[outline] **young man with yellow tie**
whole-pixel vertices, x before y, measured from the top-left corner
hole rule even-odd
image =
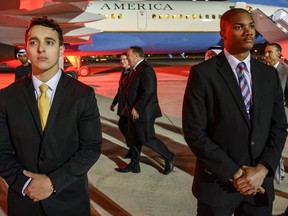
[[[8,183],[8,216],[48,215],[59,216],[65,215],[86,216],[90,215],[90,200],[88,190],[88,181],[87,172],[100,156],[102,143],[100,117],[95,96],[94,90],[89,87],[65,74],[59,67],[59,58],[64,52],[62,29],[55,21],[46,17],[34,17],[31,22],[25,34],[26,50],[32,65],[32,74],[0,91],[0,176]]]

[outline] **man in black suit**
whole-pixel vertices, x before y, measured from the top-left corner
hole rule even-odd
[[[46,17],[35,17],[31,21],[25,35],[26,51],[32,65],[32,74],[14,83],[0,91],[0,176],[9,184],[8,195],[8,216],[42,216],[46,215],[61,216],[65,215],[74,216],[90,216],[90,203],[87,172],[100,156],[102,140],[100,118],[94,91],[92,88],[65,74],[59,67],[59,58],[64,52],[62,29],[55,21]],[[42,118],[42,108],[37,107],[37,99],[40,104],[43,98],[47,103],[44,107],[46,111],[50,109],[47,120]],[[45,94],[42,88],[43,84],[48,88]]]
[[[158,101],[157,92],[157,78],[154,70],[144,59],[144,53],[142,48],[137,46],[132,46],[127,52],[127,56],[132,70],[130,73],[128,83],[125,90],[125,94],[126,104],[121,114],[129,118],[128,127],[128,135],[127,137],[131,146],[131,161],[127,167],[115,169],[120,172],[127,172],[140,173],[140,166],[139,164],[142,145],[145,145],[158,153],[165,159],[165,167],[163,173],[167,175],[173,170],[175,156],[160,140],[155,137],[155,132],[154,125],[155,119],[162,116]]]
[[[275,170],[278,164],[287,134],[286,130],[287,126],[284,108],[282,91],[276,69],[251,58],[250,51],[253,46],[256,31],[251,14],[243,9],[231,9],[222,15],[220,23],[220,34],[224,42],[224,51],[212,58],[191,68],[183,102],[183,128],[185,140],[197,158],[196,167],[192,190],[194,195],[197,199],[197,215],[202,216],[210,215],[221,216],[241,215],[266,216],[272,216],[272,205],[274,198],[274,189],[273,182]],[[241,85],[243,91],[239,90]]]

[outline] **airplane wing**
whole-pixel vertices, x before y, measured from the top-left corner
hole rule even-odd
[[[77,2],[88,2],[91,0],[32,0],[34,1],[28,0],[1,0],[0,3],[0,8],[1,12],[3,10],[18,9],[22,9],[33,10],[38,8],[42,8],[44,4],[46,1],[58,3]]]
[[[19,61],[15,57],[18,47],[23,47],[25,44],[25,32],[32,17],[39,16],[47,16],[57,21],[60,25],[62,27],[65,45],[66,44],[75,46],[92,43],[91,35],[102,32],[102,30],[96,28],[92,28],[85,25],[86,23],[98,21],[106,18],[105,16],[92,12],[87,12],[86,9],[89,5],[89,1],[80,0],[80,1],[71,0],[67,1],[62,0],[58,1],[48,0],[50,1],[40,0],[1,0],[0,3],[0,59],[0,63],[5,63],[13,68],[19,65]]]
[[[103,32],[99,29],[91,28],[85,26],[85,23],[87,23],[105,19],[105,16],[99,14],[87,12],[85,10],[89,4],[88,2],[71,2],[67,3],[44,2],[43,7],[31,10],[23,9],[18,9],[2,10],[0,14],[0,41],[5,44],[16,46],[24,46],[24,35],[28,25],[32,17],[37,16],[47,16],[50,18],[55,19],[59,23],[62,28],[65,43],[74,44],[79,44],[88,43],[92,41],[87,36],[98,33]]]

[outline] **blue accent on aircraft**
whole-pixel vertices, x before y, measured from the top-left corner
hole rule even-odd
[[[219,33],[187,33],[147,33],[143,32],[139,33],[111,33],[105,32],[103,33],[95,34],[91,36],[93,43],[89,44],[79,45],[75,46],[67,45],[65,49],[77,50],[85,52],[99,52],[110,51],[116,53],[120,53],[127,50],[130,46],[135,45],[143,47],[145,53],[160,53],[164,54],[175,53],[191,53],[202,52],[206,51],[209,47],[219,43],[221,40]],[[263,37],[259,36],[254,43],[265,43],[266,41]]]

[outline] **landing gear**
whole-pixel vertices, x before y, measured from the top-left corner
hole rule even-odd
[[[72,70],[77,71],[78,75],[78,76],[82,76],[85,77],[89,75],[90,73],[90,68],[87,66],[81,66],[82,63],[81,58],[80,56],[66,56],[66,57],[72,65],[74,67],[70,67],[66,70]],[[69,68],[74,68],[72,69]]]

